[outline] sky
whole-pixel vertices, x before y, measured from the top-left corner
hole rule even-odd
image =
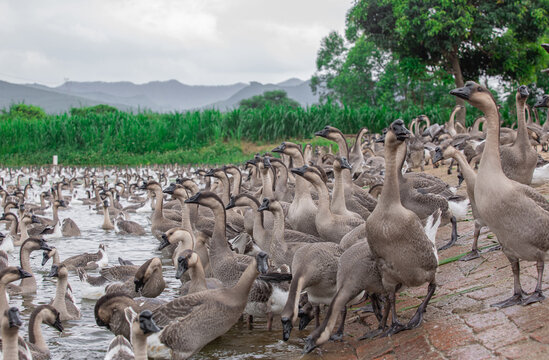
[[[277,83],[292,77],[307,79],[314,73],[316,56],[322,38],[334,29],[343,33],[346,11],[353,5],[351,0],[98,0],[2,0],[0,4],[0,80],[16,83],[39,83],[51,86],[59,85],[66,81],[128,81],[143,83],[150,81],[175,79],[183,83],[194,85],[209,85],[256,81],[263,83]]]

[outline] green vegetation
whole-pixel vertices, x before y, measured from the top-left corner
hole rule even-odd
[[[549,60],[549,56],[539,45],[549,40],[549,3],[545,0],[507,0],[503,1],[439,0],[360,0],[355,2],[347,14],[345,37],[333,31],[323,39],[317,58],[317,71],[312,80],[312,88],[325,100],[329,99],[351,106],[384,105],[403,110],[411,104],[449,106],[454,100],[463,105],[463,100],[447,97],[448,90],[463,86],[465,80],[475,80],[482,83],[489,77],[498,82],[508,92],[515,90],[519,84],[528,84],[532,93],[543,94],[543,89],[547,90],[547,75],[539,73]],[[459,112],[458,117],[464,116],[464,112]]]
[[[266,91],[261,95],[257,95],[250,98],[241,100],[239,104],[240,108],[244,110],[251,109],[262,109],[266,107],[275,107],[279,106],[291,108],[296,109],[300,107],[300,104],[296,101],[287,97],[287,93],[283,90],[275,90],[271,91]]]

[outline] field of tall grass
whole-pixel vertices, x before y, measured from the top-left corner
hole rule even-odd
[[[434,122],[446,122],[451,109],[435,107],[411,108],[402,113],[383,107],[349,108],[326,104],[294,109],[279,107],[268,107],[263,109],[235,110],[226,113],[215,110],[193,111],[166,114],[146,112],[136,114],[101,108],[74,109],[69,113],[57,115],[44,115],[35,111],[32,116],[26,115],[25,111],[5,111],[0,117],[0,133],[3,140],[0,144],[0,164],[12,166],[46,164],[51,162],[52,154],[60,155],[60,162],[73,165],[124,164],[132,165],[158,163],[209,163],[240,162],[252,155],[242,150],[240,142],[245,141],[257,144],[272,144],[287,139],[312,139],[315,132],[329,124],[338,128],[345,133],[354,133],[364,126],[375,132],[379,132],[396,118],[402,118],[407,122],[420,114],[425,114]],[[469,121],[474,119],[468,115]]]

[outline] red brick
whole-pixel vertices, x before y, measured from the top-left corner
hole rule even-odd
[[[549,358],[549,346],[542,344],[534,342],[525,342],[520,344],[516,344],[497,350],[497,354],[499,354],[508,359],[545,359]]]
[[[484,288],[467,294],[470,298],[481,301],[481,300],[492,299],[506,292],[512,292],[509,290],[496,286],[490,286],[485,288]],[[511,295],[510,293],[509,296]]]
[[[431,348],[426,339],[424,335],[420,335],[405,342],[400,345],[395,347],[394,352],[398,360],[414,360],[419,359],[430,352]]]
[[[388,354],[384,355],[380,357],[375,358],[374,360],[397,360],[397,359],[394,354]]]
[[[477,360],[492,359],[492,353],[484,347],[479,344],[470,345],[461,347],[457,349],[452,350],[449,354],[449,358],[453,360]]]
[[[473,335],[470,329],[463,324],[454,320],[443,323],[427,328],[429,335],[430,342],[437,350],[445,352],[459,347],[474,341]]]
[[[371,340],[365,340],[357,344],[356,349],[356,354],[359,359],[370,359],[376,357],[382,356],[392,351],[393,346],[391,340],[387,338],[378,338]]]
[[[504,324],[508,322],[507,316],[502,312],[498,310],[492,310],[492,311],[481,313],[464,314],[462,317],[466,324],[474,330],[472,331],[479,332],[489,328]]]
[[[512,321],[523,331],[528,333],[540,328],[541,328],[546,324],[549,317],[549,313],[547,308],[541,304],[538,303],[523,307],[518,305],[518,311],[510,315],[509,316]]]
[[[536,341],[537,341],[543,344],[549,345],[549,326],[545,326],[545,327],[534,332],[530,334],[530,337]]]
[[[505,346],[513,344],[526,339],[526,337],[515,325],[511,323],[507,323],[487,330],[478,334],[477,333],[477,337],[485,347],[491,350],[497,349]]]

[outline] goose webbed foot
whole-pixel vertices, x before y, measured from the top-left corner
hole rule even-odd
[[[406,325],[406,328],[407,330],[416,328],[417,327],[422,323],[423,319],[423,313],[426,311],[423,309],[418,309],[414,315]]]
[[[342,331],[341,333],[339,332],[338,332],[334,333],[334,334],[330,336],[330,340],[333,341],[341,341],[343,339],[343,335]]]
[[[523,299],[521,304],[524,306],[537,302],[540,302],[544,300],[545,298],[544,294],[543,296],[541,289],[540,291],[536,291],[528,297],[524,298]]]
[[[500,308],[504,308],[520,304],[523,304],[524,298],[525,293],[523,292],[519,294],[515,294],[511,297],[503,301],[489,305],[492,307]]]
[[[374,311],[373,305],[372,304],[368,304],[355,310],[357,312],[373,313]]]
[[[480,253],[478,249],[474,249],[476,250],[472,250],[468,253],[459,259],[461,261],[469,261],[480,257]]]
[[[489,252],[498,251],[502,249],[501,245],[498,244],[498,245],[488,248],[483,252],[487,252],[485,253]]]
[[[367,332],[360,337],[359,340],[372,339],[376,338],[377,337],[383,333],[383,329],[382,328],[378,328],[375,330]]]
[[[385,337],[394,335],[404,330],[408,330],[407,326],[404,325],[397,321],[394,321],[388,329],[382,334],[381,333],[381,337]]]

